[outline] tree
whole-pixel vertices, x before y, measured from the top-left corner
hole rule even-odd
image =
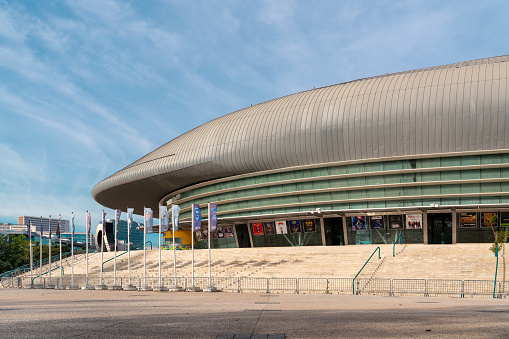
[[[496,254],[498,249],[499,252],[503,247],[503,245],[506,241],[509,235],[509,231],[503,230],[501,228],[499,223],[499,219],[497,214],[494,214],[491,218],[491,226],[494,236],[494,240],[492,245],[490,248],[491,251]],[[497,226],[495,230],[494,224],[495,225]]]
[[[0,234],[0,273],[12,270],[29,263],[29,242],[25,239],[23,235],[10,235]]]

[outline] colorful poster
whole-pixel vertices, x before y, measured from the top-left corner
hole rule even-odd
[[[482,212],[481,215],[481,227],[497,227],[498,225],[498,223],[492,223],[491,220],[494,215],[498,215],[497,214],[496,212]]]
[[[274,222],[264,222],[263,225],[265,234],[267,235],[271,234],[275,234],[275,229]]]
[[[389,229],[403,229],[403,216],[401,215],[390,215],[389,218]]]
[[[301,231],[300,228],[300,220],[292,220],[288,221],[290,228],[290,233],[299,233]]]
[[[355,217],[351,217],[352,223],[352,230],[356,231],[359,230],[366,230],[366,221],[365,216],[357,216]]]
[[[381,215],[377,215],[379,216],[370,216],[370,228],[373,229],[385,229],[383,216]]]
[[[276,233],[279,234],[288,234],[287,227],[286,221],[276,221]]]
[[[460,214],[460,222],[459,227],[462,228],[473,228],[477,227],[477,213],[475,212],[463,212],[461,213]]]
[[[422,214],[407,214],[407,229],[422,229]]]
[[[261,222],[257,222],[259,223],[254,223],[252,224],[253,228],[253,234],[256,235],[263,235],[263,226]]]
[[[304,220],[304,232],[316,232],[315,224],[313,219],[307,219],[309,220]]]
[[[232,227],[230,226],[225,226],[224,229],[225,237],[228,238],[233,237]]]
[[[503,227],[509,227],[509,212],[501,212],[500,221],[500,225]]]
[[[197,243],[198,242],[204,241],[203,240],[204,238],[201,230],[199,230],[195,232],[196,236]]]

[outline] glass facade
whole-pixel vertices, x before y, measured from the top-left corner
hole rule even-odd
[[[348,212],[359,210],[390,209],[420,207],[435,205],[445,206],[496,205],[509,203],[509,154],[495,153],[491,154],[474,154],[423,158],[330,164],[311,168],[294,168],[255,173],[220,179],[192,186],[176,192],[171,201],[181,206],[181,221],[190,220],[191,203],[205,204],[209,202],[218,203],[218,219],[254,216],[261,219],[265,215],[306,212],[314,210]],[[320,226],[315,235],[293,234],[283,237],[278,235],[262,236],[253,234],[252,223],[247,229],[251,233],[253,246],[322,245]],[[376,243],[392,243],[399,233],[389,229],[368,229],[364,231],[352,231],[347,217],[347,235],[349,244]],[[490,237],[484,230],[458,229],[457,242],[470,242],[489,241]],[[400,232],[404,234],[407,243],[423,243],[423,230],[403,228]],[[326,221],[326,242],[334,243],[340,234],[331,235],[330,221]]]

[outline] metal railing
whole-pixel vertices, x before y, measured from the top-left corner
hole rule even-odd
[[[380,247],[378,245],[377,247],[373,252],[369,258],[367,260],[359,271],[353,279],[352,282],[352,294],[355,295],[355,281],[358,276],[370,260],[378,249],[379,260],[380,259],[381,259],[380,251]]]
[[[486,280],[455,280],[433,279],[400,279],[358,278],[358,284],[357,295],[370,294],[393,296],[402,296],[406,295],[430,297],[437,296],[460,297],[484,297],[489,298],[493,297],[493,285],[495,285],[495,298],[509,298],[509,292],[502,290],[502,285],[509,282]],[[240,293],[245,292],[270,293],[309,293],[342,294],[346,295],[351,293],[351,278],[264,278],[242,277],[212,277],[212,283],[219,291]],[[70,288],[71,280],[70,276],[52,278],[50,283],[49,278],[43,277],[33,285],[28,277],[6,277],[0,278],[0,286],[6,288]],[[131,277],[131,286],[139,290],[168,288],[175,285],[175,278],[166,276],[161,279],[161,286],[159,286],[159,277]],[[176,277],[176,284],[186,290],[190,290],[192,286],[192,277]],[[209,286],[209,277],[194,277],[194,289],[200,290]],[[84,289],[87,279],[83,276],[74,276],[74,285]],[[100,287],[100,276],[89,276],[88,287]],[[113,289],[114,279],[108,276],[103,278],[103,284],[106,288]],[[117,277],[117,285],[125,289],[128,285],[128,277]]]
[[[395,257],[395,246],[398,242],[399,239],[400,241],[401,246],[403,243],[403,239],[402,235],[404,234],[400,234],[397,238],[393,245],[393,257]]]

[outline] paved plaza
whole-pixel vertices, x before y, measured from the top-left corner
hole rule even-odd
[[[189,338],[335,338],[343,337],[358,338],[505,338],[509,337],[509,299],[469,298],[444,298],[365,296],[310,294],[282,294],[177,292],[75,291],[12,289],[0,289],[0,337],[7,338]]]

